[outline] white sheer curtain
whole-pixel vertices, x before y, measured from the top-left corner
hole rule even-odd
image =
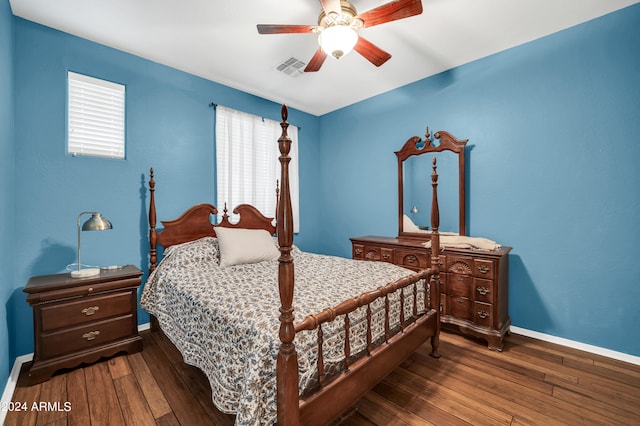
[[[216,162],[217,184],[217,206],[221,216],[225,202],[233,221],[232,209],[239,204],[245,203],[253,205],[266,216],[275,218],[276,202],[276,181],[280,179],[280,170],[278,140],[282,132],[279,122],[220,106],[216,106]],[[287,134],[292,141],[290,168],[290,184],[294,225],[294,232],[299,232],[298,136],[298,127],[289,125]]]

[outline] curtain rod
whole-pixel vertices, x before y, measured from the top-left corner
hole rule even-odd
[[[215,109],[217,108],[218,104],[214,102],[210,102],[209,105],[209,107],[211,107]],[[301,126],[295,126],[298,128],[298,132],[301,132],[302,128]],[[261,117],[263,121],[266,118],[262,117]],[[273,120],[276,121],[278,120]]]

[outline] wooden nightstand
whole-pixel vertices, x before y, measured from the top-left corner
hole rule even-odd
[[[99,275],[86,278],[71,278],[69,273],[31,277],[22,291],[28,293],[27,302],[33,307],[34,327],[34,356],[32,365],[29,371],[29,383],[34,384],[48,380],[57,369],[76,367],[83,363],[94,363],[102,357],[112,356],[119,352],[133,353],[142,350],[142,340],[137,331],[137,291],[140,284],[142,272],[134,266],[130,265],[111,270],[101,270]]]

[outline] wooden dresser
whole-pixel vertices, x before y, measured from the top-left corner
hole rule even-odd
[[[83,278],[71,278],[69,273],[31,277],[22,291],[28,293],[27,302],[33,307],[34,329],[34,359],[28,375],[30,384],[46,381],[58,369],[75,367],[83,363],[93,363],[102,357],[111,356],[121,351],[132,353],[142,350],[142,340],[137,331],[137,291],[140,284],[142,272],[134,266],[131,265],[111,270],[101,270],[100,274],[93,277]]]
[[[495,251],[445,248],[440,254],[441,264],[440,308],[442,324],[462,332],[487,340],[489,349],[501,351],[503,346],[502,340],[509,329],[510,321],[508,310],[508,254],[512,247],[503,247]],[[409,238],[398,238],[374,236],[351,238],[353,259],[390,262],[414,270],[429,268],[431,263],[430,250],[423,245],[423,241]]]

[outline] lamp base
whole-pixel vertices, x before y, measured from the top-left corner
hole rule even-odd
[[[94,276],[100,274],[100,269],[98,268],[88,268],[84,269],[76,270],[71,271],[71,277],[76,278],[82,278]]]

